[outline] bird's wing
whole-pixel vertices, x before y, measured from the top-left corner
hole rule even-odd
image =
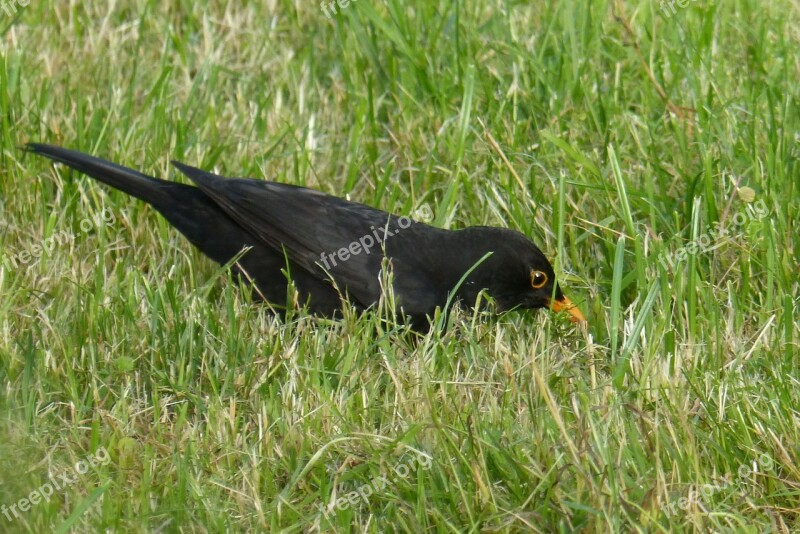
[[[391,258],[395,295],[407,314],[430,313],[447,295],[441,296],[441,282],[436,279],[435,266],[430,265],[421,251],[426,249],[432,235],[440,235],[443,231],[366,206],[303,187],[251,179],[228,179],[176,162],[172,162],[233,219],[250,233],[278,251],[284,250],[291,260],[310,273],[316,273],[322,279],[332,279],[340,289],[366,308],[377,301],[381,294],[380,275],[383,256]]]

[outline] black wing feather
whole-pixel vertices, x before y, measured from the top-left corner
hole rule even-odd
[[[241,226],[277,250],[284,249],[291,260],[305,270],[322,278],[332,278],[339,287],[365,307],[377,302],[381,295],[380,274],[384,252],[391,261],[396,297],[406,313],[416,315],[429,313],[446,298],[438,288],[437,265],[427,264],[416,252],[425,249],[428,240],[440,244],[445,231],[409,220],[407,228],[401,228],[400,218],[383,211],[303,187],[251,179],[228,179],[176,162],[172,162]],[[376,244],[369,253],[363,251],[342,262],[335,254],[370,235],[373,240],[376,235],[381,237],[383,245]],[[334,255],[325,265],[323,254],[329,258]]]

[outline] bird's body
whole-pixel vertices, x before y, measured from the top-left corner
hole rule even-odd
[[[307,188],[261,180],[224,178],[174,161],[174,165],[198,187],[158,179],[92,156],[55,146],[30,143],[27,149],[69,166],[152,205],[197,248],[214,261],[225,264],[247,249],[237,260],[233,270],[255,284],[254,295],[279,305],[286,302],[288,275],[299,294],[300,301],[310,312],[333,317],[341,308],[343,295],[358,309],[365,309],[377,303],[382,293],[381,268],[389,264],[396,306],[421,330],[438,307],[444,309],[450,295],[467,306],[474,306],[479,292],[485,289],[501,309],[550,307],[566,310],[577,319],[584,319],[557,287],[552,267],[538,248],[524,235],[504,228],[472,227],[454,231],[440,229]]]

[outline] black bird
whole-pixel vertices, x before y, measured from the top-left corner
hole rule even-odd
[[[513,230],[491,227],[470,227],[455,231],[437,228],[307,188],[255,179],[225,178],[173,161],[174,165],[198,187],[162,180],[81,152],[44,144],[28,143],[26,149],[66,165],[152,205],[195,246],[210,258],[224,265],[248,248],[233,266],[235,273],[254,283],[254,297],[273,303],[286,303],[288,275],[310,312],[333,317],[342,309],[343,295],[360,311],[377,303],[382,292],[380,275],[384,259],[389,260],[396,305],[416,330],[426,330],[437,307],[445,309],[449,299],[471,308],[482,290],[492,297],[498,310],[546,307],[571,314],[573,321],[586,321],[579,309],[566,298],[557,284],[553,268],[540,250],[526,236]]]

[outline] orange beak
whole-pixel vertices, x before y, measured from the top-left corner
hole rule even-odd
[[[570,301],[566,296],[561,300],[556,300],[551,303],[550,308],[557,313],[563,311],[571,315],[570,322],[587,322],[584,316],[577,306]]]

